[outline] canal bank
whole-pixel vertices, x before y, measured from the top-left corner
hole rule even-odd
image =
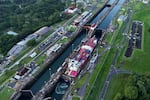
[[[63,97],[66,92],[70,86],[72,82],[74,83],[76,81],[73,82],[73,80],[70,84],[69,81],[67,83],[65,79],[64,81],[64,78],[61,78],[60,80],[55,87],[52,92],[48,92],[50,93],[46,95],[45,98],[51,98],[51,100],[62,100]],[[94,34],[98,40],[100,39],[103,33],[104,32],[100,31],[102,32],[96,31]],[[83,70],[86,70],[86,67],[88,62],[91,58],[94,52],[94,49],[93,51],[90,55],[90,56],[87,61],[86,61],[82,70],[80,71],[83,72]],[[72,55],[73,57],[74,53],[73,51],[71,55]],[[76,50],[80,49],[78,48],[74,49]],[[84,43],[81,43],[80,46],[81,48],[81,45]],[[70,57],[67,58],[70,59]],[[95,49],[97,46],[94,48]],[[64,100],[66,100],[65,98]]]
[[[50,71],[48,70],[49,68],[46,68],[51,66],[45,66],[45,70],[40,72],[37,77],[35,77],[33,78],[32,76],[31,80],[30,82],[29,80],[30,84],[28,84],[25,86],[23,86],[25,87],[21,89],[26,89],[31,90],[34,94],[46,83],[50,76]],[[55,67],[50,67],[55,69],[52,70],[55,72],[56,72],[59,66],[57,67],[53,66]],[[52,60],[51,63],[52,65],[54,60],[55,62],[57,57],[58,59],[59,55],[58,55],[55,59],[55,61],[53,58],[53,62]],[[65,55],[64,57],[63,55],[64,58],[61,59],[56,62],[59,62],[63,59],[65,59]],[[61,48],[63,49],[62,52],[63,52],[65,48]],[[70,45],[72,44],[68,44],[68,46]],[[74,40],[76,38],[75,36]],[[71,46],[70,46],[71,48],[73,47]],[[79,31],[78,33],[80,34]],[[36,85],[31,85],[34,84]],[[51,73],[53,73],[52,71]],[[21,100],[23,100],[22,98]],[[80,44],[80,41],[79,42]],[[75,48],[75,45],[74,46]],[[67,46],[66,47],[67,49]],[[61,52],[60,53],[61,55]],[[40,77],[42,78],[39,78]]]
[[[126,0],[119,0],[118,2],[108,15],[101,24],[101,25],[98,26],[98,28],[105,30],[107,29],[109,24],[110,24],[113,19],[117,14],[120,9],[125,1]],[[115,1],[116,0],[112,0],[110,1]],[[113,2],[111,2],[111,3],[112,3]]]
[[[52,95],[49,95],[52,96],[52,98],[54,99],[54,98],[57,98],[58,100],[61,99],[64,93],[65,93],[64,90],[61,91],[60,87],[62,87],[62,84],[65,85],[65,82],[59,82],[54,90],[54,92],[52,92]],[[96,20],[94,19],[93,20],[95,20],[95,23],[97,23],[98,20],[99,20],[99,17],[96,17]],[[68,85],[65,86],[66,88],[65,90],[67,90],[68,87]],[[97,16],[101,13],[97,14]],[[109,10],[112,10],[112,9],[109,9]],[[58,90],[60,90],[58,93]],[[117,2],[116,0],[115,2]],[[55,97],[53,98],[53,97]],[[114,5],[114,4],[113,5]],[[113,6],[114,7],[114,6]],[[109,25],[109,24],[108,24]]]
[[[55,56],[51,57],[51,62],[50,60],[49,64],[47,64],[43,67],[45,67],[45,70],[41,71],[38,76],[37,76],[33,78],[32,79],[29,84],[28,84],[22,89],[25,90],[31,90],[33,94],[34,94],[39,91],[44,84],[48,81],[51,75],[51,74],[55,73],[60,66],[64,61],[65,59],[69,54],[72,50],[72,47],[69,45],[74,44],[74,46],[77,46],[85,35],[86,34],[79,34],[81,33],[85,33],[85,30],[84,30],[80,32],[80,29],[79,32],[72,37],[68,43],[63,45],[61,49],[59,50]],[[32,98],[26,98],[26,94],[24,97],[23,95],[18,99],[21,100],[28,100]],[[51,72],[50,73],[49,68],[51,68]]]

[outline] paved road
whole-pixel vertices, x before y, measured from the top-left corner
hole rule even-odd
[[[117,45],[117,50],[113,60],[108,74],[103,87],[99,97],[99,100],[104,100],[104,98],[106,94],[107,90],[109,86],[110,81],[114,75],[121,74],[133,74],[131,72],[127,70],[117,69],[118,68],[114,66],[116,63],[116,61],[119,55],[120,51],[120,50],[122,47],[122,46],[124,43],[126,39],[126,37],[123,37],[122,41],[120,43],[118,47]],[[130,23],[131,23],[132,12],[130,12],[128,22],[127,21],[128,26],[127,24],[128,28],[127,26],[124,31],[126,33],[128,33]]]
[[[86,88],[88,85],[91,75],[90,74],[86,81],[84,85],[79,89],[77,94],[79,94],[77,95],[83,97],[85,93],[86,89]]]
[[[105,95],[109,86],[110,80],[111,82],[112,77],[118,74],[130,74],[132,73],[126,70],[116,69],[116,67],[112,65],[111,66],[109,72],[106,79],[103,87],[100,95],[99,100],[104,100]]]

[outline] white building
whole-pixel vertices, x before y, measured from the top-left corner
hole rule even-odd
[[[36,34],[31,34],[29,35],[24,39],[16,44],[16,45],[11,48],[7,54],[10,56],[15,56],[21,52],[26,45],[26,43],[30,40],[35,39],[39,36]]]
[[[141,1],[145,4],[148,4],[150,2],[147,0],[143,0]]]
[[[73,14],[73,13],[77,12],[78,8],[77,8],[73,6],[70,7],[65,10],[65,13],[69,13]]]
[[[35,34],[39,35],[43,35],[48,32],[50,28],[48,26],[44,26],[46,27],[43,27],[36,31]]]

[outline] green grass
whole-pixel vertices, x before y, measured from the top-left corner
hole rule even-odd
[[[134,20],[139,20],[143,22],[144,22],[143,41],[142,39],[143,44],[143,48],[141,50],[135,49],[131,57],[130,58],[126,58],[124,55],[125,51],[125,47],[122,48],[124,49],[121,49],[120,57],[119,57],[118,61],[120,61],[120,64],[124,64],[122,68],[126,69],[127,70],[139,73],[149,72],[150,70],[150,62],[149,64],[150,58],[150,45],[149,47],[150,41],[150,32],[147,31],[150,29],[150,24],[149,22],[150,18],[149,14],[150,10],[150,6],[149,5],[145,5],[141,3],[138,2],[137,4],[134,4],[134,10],[136,10],[135,14],[134,15]],[[129,75],[122,74],[120,75],[118,75],[113,78],[110,83],[111,83],[106,94],[105,99],[106,100],[112,100],[116,94],[120,92],[122,95],[123,93],[123,89],[127,80],[127,76]],[[127,46],[127,43],[125,43],[125,46]],[[144,6],[146,7],[143,7]]]
[[[86,100],[90,94],[91,91],[94,85],[94,80],[95,82],[97,75],[98,77],[98,74],[102,67],[102,61],[103,63],[108,55],[108,51],[106,51],[106,53],[102,56],[100,60],[96,66],[91,77],[89,82],[89,86],[87,87],[86,92],[84,98],[84,100]]]
[[[44,54],[40,56],[39,56],[37,60],[36,59],[36,63],[39,65],[39,69],[36,71],[37,72],[33,74],[33,76],[37,76],[45,67],[44,68],[45,64],[43,64],[43,62],[46,58],[46,55]]]
[[[9,80],[9,78],[10,78],[14,75],[16,71],[12,69],[13,70],[9,70],[5,72],[1,77],[0,75],[0,85],[1,85],[5,82]]]
[[[9,100],[11,96],[14,92],[14,90],[8,87],[6,87],[1,91],[0,92],[0,100]]]
[[[23,64],[27,64],[33,59],[31,57],[28,57],[24,58],[21,62],[20,60],[20,64],[25,65]]]
[[[102,66],[102,67],[99,73],[98,74],[98,75],[94,84],[94,86],[91,91],[90,95],[89,95],[87,100],[93,100],[91,99],[95,100],[98,100],[99,99],[99,95],[96,94],[100,94],[100,92],[102,88],[106,78],[109,71],[109,69],[111,65],[113,59],[116,51],[116,48],[112,48],[112,50],[111,48],[106,59],[103,65]]]
[[[111,39],[113,35],[113,33],[107,33],[106,36],[106,43],[108,43]]]
[[[119,93],[123,94],[124,87],[126,83],[127,77],[129,75],[125,74],[120,74],[122,75],[117,75],[112,78],[110,82],[110,85],[109,86],[105,97],[104,100],[113,100],[113,99],[118,92],[121,92]]]
[[[84,85],[84,84],[86,81],[86,80],[89,76],[89,74],[85,74],[82,78],[78,80],[78,78],[76,81],[75,88],[79,88]]]
[[[100,94],[100,92],[102,88],[106,78],[109,71],[109,69],[113,60],[114,56],[115,56],[116,48],[111,48],[109,52],[105,52],[107,53],[103,56],[105,57],[102,57],[101,62],[103,62],[103,64],[99,64],[95,67],[97,68],[101,68],[97,70],[95,69],[93,73],[92,80],[91,78],[90,83],[92,83],[94,87],[89,88],[86,90],[91,92],[88,94],[91,94],[87,96],[89,97],[84,98],[90,100],[94,99],[95,100],[99,99],[99,95],[96,94]],[[112,34],[110,35],[112,35],[110,39],[109,40],[109,44],[114,45],[114,43],[116,40],[117,36],[119,33],[120,28],[122,24],[120,26],[119,24],[118,30]],[[95,72],[96,71],[98,72]]]
[[[79,100],[81,99],[77,97],[73,97],[72,100]]]
[[[19,59],[27,53],[28,53],[31,48],[32,47],[26,47],[22,52],[15,57],[14,58],[14,59],[11,63],[6,66],[7,68],[12,65],[15,64],[13,63],[19,60]]]
[[[144,28],[142,41],[144,45],[143,46],[142,50],[134,50],[134,53],[133,53],[131,58],[127,59],[127,58],[124,59],[123,57],[122,62],[125,62],[124,69],[130,70],[134,72],[141,72],[139,73],[148,72],[150,71],[150,66],[149,68],[150,64],[149,62],[150,60],[150,45],[149,47],[150,41],[150,32],[147,31],[150,29],[150,24],[149,22],[150,18],[149,14],[150,10],[150,6],[148,5],[144,5],[145,7],[141,10],[135,13],[134,16],[134,20],[139,20],[143,22],[144,22]]]
[[[69,39],[68,38],[64,38],[60,40],[59,39],[58,43],[62,43],[63,44],[67,42],[68,42]]]
[[[43,54],[37,58],[36,63],[40,65],[46,58],[46,56],[47,55]]]

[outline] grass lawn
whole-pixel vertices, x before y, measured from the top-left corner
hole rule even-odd
[[[89,86],[87,87],[85,95],[83,100],[86,100],[92,95],[90,94],[93,89],[95,86],[93,85],[95,85],[94,81],[96,81],[98,75],[102,68],[102,65],[101,65],[104,60],[105,62],[105,58],[108,56],[108,52],[104,54],[104,56],[100,59],[100,63],[99,61],[95,68],[91,77],[90,81],[89,82]]]
[[[27,64],[33,59],[31,57],[28,57],[24,58],[21,62],[20,60],[20,64],[25,65],[23,64]]]
[[[75,85],[73,86],[73,90],[76,89],[80,88],[84,85],[86,81],[89,76],[89,74],[87,72],[84,76],[79,79],[77,77],[75,80]],[[77,96],[77,92],[73,91],[73,95],[76,97]],[[75,100],[76,100],[76,99],[75,98]]]
[[[93,86],[94,86],[91,91],[89,96],[88,96],[87,100],[98,100],[99,99],[99,95],[96,94],[100,94],[100,92],[102,88],[106,78],[109,71],[109,69],[111,65],[113,59],[116,51],[116,48],[112,48],[109,52],[107,56],[105,62],[104,60],[104,64],[103,64],[101,69],[99,73],[98,74],[97,78],[96,76],[96,81],[94,82],[93,80],[94,84]]]
[[[81,79],[77,79],[76,81],[75,88],[79,88],[83,85],[85,85],[83,84],[87,81],[86,80],[89,76],[89,74],[85,74]]]
[[[67,42],[68,42],[69,39],[68,38],[64,38],[60,40],[59,39],[58,43],[62,43],[63,44]]]
[[[149,72],[150,70],[150,45],[149,47],[150,41],[150,24],[149,22],[150,18],[149,14],[150,10],[150,6],[149,5],[145,5],[141,3],[138,2],[137,4],[134,4],[135,6],[134,10],[136,10],[134,14],[133,13],[134,17],[133,20],[139,20],[143,22],[144,22],[143,39],[142,37],[143,48],[141,50],[135,49],[131,57],[130,58],[126,58],[124,55],[125,51],[125,48],[122,49],[120,55],[121,53],[121,57],[119,57],[119,62],[121,58],[121,60],[120,64],[122,63],[124,64],[122,68],[126,69],[127,70],[139,73]],[[123,74],[119,74],[121,75],[114,76],[111,81],[107,92],[105,98],[105,100],[112,100],[117,93],[120,92],[122,94],[124,93],[123,89],[127,79],[128,75]],[[124,44],[127,45],[127,44],[128,43]],[[138,10],[141,9],[143,10]]]
[[[120,74],[122,75],[117,75],[115,76],[111,79],[110,84],[107,91],[105,98],[105,100],[111,100],[115,97],[116,93],[121,92],[119,93],[123,94],[124,86],[126,83],[126,82],[128,75],[126,74]]]
[[[150,45],[149,47],[150,41],[150,24],[149,22],[150,18],[149,14],[150,10],[150,6],[148,5],[141,4],[141,6],[145,6],[146,7],[142,7],[142,10],[138,10],[138,12],[135,12],[134,16],[134,20],[139,20],[143,22],[144,22],[143,35],[142,34],[143,38],[142,43],[143,48],[140,50],[134,50],[133,55],[132,53],[132,57],[128,58],[123,57],[122,62],[123,62],[126,64],[122,67],[125,69],[130,70],[134,72],[138,72],[142,73],[145,72],[149,72],[150,70]],[[139,6],[139,5],[140,4],[136,5]]]
[[[36,63],[40,65],[46,58],[46,56],[47,55],[43,54],[37,58]]]
[[[14,70],[10,70],[6,71],[1,77],[0,75],[0,85],[1,85],[8,80],[10,79],[8,78],[10,78],[14,75],[16,71]],[[1,100],[1,99],[0,98],[0,100]]]
[[[92,80],[91,78],[90,83],[92,83],[93,87],[90,87],[92,88],[88,90],[87,88],[87,91],[90,91],[89,95],[86,96],[85,99],[92,100],[97,100],[99,99],[99,95],[96,94],[100,94],[100,92],[102,88],[106,78],[109,71],[109,69],[112,63],[113,59],[115,55],[116,49],[117,51],[116,46],[115,48],[111,48],[109,52],[108,50],[105,55],[100,59],[103,64],[99,64],[95,67],[97,68],[101,68],[99,70],[101,71],[97,71],[96,68],[93,73]],[[109,44],[114,45],[115,41],[116,43],[116,39],[118,35],[119,34],[120,34],[119,32],[122,24],[120,22],[118,29],[115,33],[110,34],[109,32],[108,37],[109,37],[111,38],[107,40],[109,40]],[[96,77],[93,76],[95,75]],[[97,72],[95,72],[96,70]],[[94,74],[96,73],[96,75]]]
[[[6,87],[1,91],[0,92],[0,100],[9,100],[11,96],[14,92],[14,90],[8,87]]]
[[[72,100],[79,100],[81,99],[77,97],[73,97]]]

